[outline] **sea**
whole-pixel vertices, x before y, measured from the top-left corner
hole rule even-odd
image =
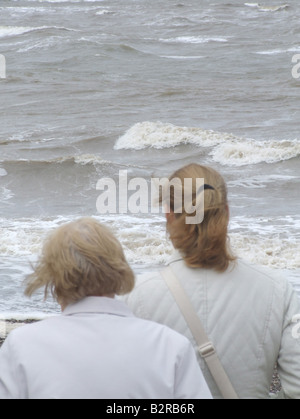
[[[84,216],[92,216],[111,227],[123,245],[128,260],[137,274],[160,268],[172,255],[172,247],[166,235],[164,214],[129,213],[101,214],[97,211],[98,181],[104,177],[118,182],[120,172],[126,171],[129,179],[140,178],[148,180],[169,176],[178,168],[193,162],[213,167],[223,175],[228,185],[231,218],[229,235],[232,248],[239,257],[280,273],[291,281],[300,297],[300,72],[296,66],[300,58],[300,0],[288,0],[288,4],[273,0],[264,0],[260,4],[237,0],[0,0],[0,53],[5,59],[6,78],[0,79],[0,317],[12,318],[58,314],[60,308],[51,299],[44,303],[42,292],[30,299],[23,296],[25,279],[38,259],[44,239],[58,226]]]

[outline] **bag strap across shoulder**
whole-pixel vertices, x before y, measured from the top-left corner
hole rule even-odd
[[[197,343],[199,352],[201,356],[205,361],[224,399],[239,399],[220,361],[213,344],[208,337],[200,320],[185,291],[171,267],[167,267],[161,273],[165,281],[180,309]]]

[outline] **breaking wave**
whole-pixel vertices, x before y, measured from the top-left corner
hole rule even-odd
[[[41,31],[49,29],[54,29],[68,31],[73,31],[73,29],[70,29],[62,27],[51,26],[31,27],[10,26],[0,26],[0,38],[4,38],[9,37],[21,35],[28,33],[37,31]]]
[[[284,10],[288,8],[289,8],[289,6],[288,4],[276,5],[277,6],[273,5],[269,6],[270,5],[264,5],[257,3],[245,3],[245,6],[256,8],[261,11],[266,12],[275,12]]]
[[[217,162],[223,165],[236,166],[240,166],[263,163],[274,163],[291,159],[300,156],[300,142],[297,140],[265,140],[261,141],[239,137],[232,134],[218,132],[211,130],[204,130],[200,128],[180,127],[170,124],[164,124],[160,122],[145,122],[136,124],[132,127],[121,137],[117,141],[115,145],[116,150],[128,149],[131,150],[141,150],[148,148],[162,149],[191,144],[200,147],[211,147],[210,155],[213,161]]]
[[[271,268],[282,269],[300,269],[300,243],[298,231],[299,220],[274,219],[270,225],[269,220],[245,219],[237,217],[231,221],[230,235],[231,245],[235,253],[240,257],[251,262]],[[94,217],[99,221],[109,226],[123,245],[127,259],[131,264],[148,266],[161,265],[168,261],[173,251],[172,245],[167,236],[162,216],[154,215],[145,218],[128,215],[119,215],[118,217],[100,216]],[[28,256],[28,260],[37,257],[41,250],[42,243],[49,232],[63,224],[74,220],[73,216],[44,219],[22,219],[14,220],[0,219],[0,233],[1,237],[0,252],[2,256],[14,256],[21,257]],[[287,227],[293,232],[288,238],[285,233]],[[272,226],[279,222],[282,224],[282,228],[276,227],[276,232]],[[248,230],[253,227],[253,231]]]

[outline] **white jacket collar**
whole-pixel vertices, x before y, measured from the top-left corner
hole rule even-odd
[[[107,314],[125,317],[133,317],[133,313],[131,311],[124,302],[115,299],[104,297],[87,297],[75,303],[70,305],[63,311],[62,315],[68,316],[86,313],[103,314]]]
[[[178,250],[174,249],[173,253],[170,259],[167,264],[167,266],[171,265],[171,264],[176,262],[181,261],[183,260],[183,256],[182,255]]]

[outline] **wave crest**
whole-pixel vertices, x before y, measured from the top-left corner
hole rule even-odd
[[[232,134],[218,132],[211,130],[204,130],[200,128],[180,127],[170,124],[164,124],[160,122],[145,122],[136,124],[132,127],[122,136],[117,141],[114,148],[118,150],[126,149],[131,150],[142,150],[148,148],[162,149],[191,144],[200,147],[212,147],[210,154],[212,160],[223,165],[236,166],[240,166],[263,163],[275,163],[291,159],[300,156],[300,142],[297,140],[268,140],[260,141],[236,136]]]
[[[245,3],[245,6],[256,8],[261,11],[266,12],[272,12],[281,11],[286,9],[289,8],[289,4],[285,4],[273,6],[264,5],[257,3]]]
[[[232,226],[230,234],[231,245],[236,255],[248,261],[275,269],[300,269],[300,244],[298,234],[299,220],[283,219],[263,220],[235,218],[231,222]],[[128,261],[133,264],[148,265],[152,266],[167,263],[173,252],[173,248],[166,234],[165,224],[159,216],[153,216],[145,218],[123,215],[116,218],[108,216],[95,217],[98,221],[103,222],[109,226],[123,245]],[[72,216],[53,219],[30,219],[8,220],[0,217],[0,232],[1,236],[0,251],[2,256],[35,257],[39,255],[44,240],[50,232],[61,225],[74,220]],[[249,232],[248,225],[254,226],[255,231]],[[288,237],[285,233],[287,227],[291,232]],[[270,227],[269,222],[273,223],[276,227]],[[273,232],[280,230],[277,235]]]
[[[48,30],[49,29],[61,30],[66,31],[74,31],[73,29],[69,29],[64,27],[51,26],[31,27],[10,26],[0,26],[0,38],[4,38],[9,37],[21,35],[31,32]]]

